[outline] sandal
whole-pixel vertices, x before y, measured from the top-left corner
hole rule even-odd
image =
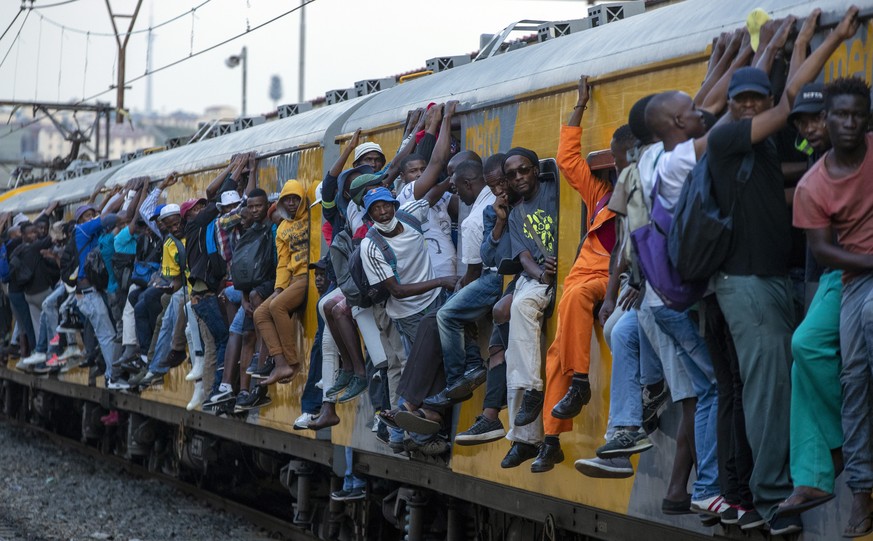
[[[853,524],[849,523],[843,533],[843,537],[851,538],[862,537],[867,535],[873,532],[873,511],[862,518],[857,522]]]
[[[409,432],[426,435],[431,435],[437,433],[441,427],[441,423],[427,418],[426,413],[421,409],[413,411],[401,411],[395,414],[394,420],[399,427]]]
[[[833,493],[807,497],[806,495],[797,493],[797,488],[795,492],[787,499],[778,506],[773,517],[784,517],[797,515],[831,500],[836,496]]]
[[[399,427],[395,420],[395,416],[402,411],[406,411],[404,407],[399,407],[389,410],[383,410],[378,412],[379,419],[388,426],[392,428],[398,429]]]

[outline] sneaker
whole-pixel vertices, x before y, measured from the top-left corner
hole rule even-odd
[[[23,360],[19,359],[15,366],[15,368],[21,371],[25,371],[29,368],[23,364]]]
[[[41,375],[47,374],[53,370],[53,368],[48,367],[46,363],[45,362],[35,365],[30,365],[28,368],[33,371],[34,374]]]
[[[117,378],[115,379],[111,379],[107,381],[106,388],[112,390],[127,390],[131,388],[130,383],[122,378]]]
[[[619,479],[633,477],[634,471],[630,458],[626,457],[617,457],[605,458],[596,457],[589,459],[579,459],[574,464],[577,471],[589,477],[596,478]]]
[[[747,510],[743,510],[740,514],[737,524],[744,531],[758,528],[764,525],[766,522],[760,514],[754,509]]]
[[[665,382],[660,393],[656,395],[652,395],[648,387],[644,385],[642,394],[643,410],[642,420],[644,424],[649,423],[656,419],[663,409],[670,397],[669,389]]]
[[[368,382],[366,377],[364,376],[353,375],[348,385],[345,389],[345,392],[337,399],[338,403],[344,403],[352,400],[356,398],[361,394],[368,389]]]
[[[118,410],[111,410],[108,414],[100,418],[100,422],[105,426],[115,426],[119,424],[120,420],[120,416]]]
[[[703,514],[720,516],[730,506],[721,495],[716,495],[700,500],[692,500],[690,507],[693,512]]]
[[[60,369],[66,364],[66,360],[61,360],[57,354],[53,354],[46,362],[46,365],[51,368],[56,368]]]
[[[128,378],[128,383],[133,386],[139,386],[141,381],[150,373],[147,366],[136,373],[132,375]]]
[[[479,415],[472,426],[467,430],[456,435],[454,442],[459,445],[474,445],[487,443],[501,439],[505,436],[506,432],[500,420],[490,420],[483,415]]]
[[[332,492],[330,495],[331,500],[338,501],[352,501],[365,499],[366,495],[365,489],[363,487],[359,487],[348,490],[343,489],[338,491]]]
[[[525,426],[533,422],[540,416],[544,399],[544,392],[536,390],[526,390],[523,396],[522,403],[518,411],[515,415],[515,425],[520,427]]]
[[[21,362],[24,366],[28,366],[37,365],[46,361],[47,357],[46,353],[42,352],[35,352],[21,360]]]
[[[379,421],[378,427],[376,431],[376,436],[377,440],[378,440],[386,445],[390,445],[390,436],[387,425]]]
[[[552,417],[559,419],[571,419],[578,415],[584,406],[588,404],[591,398],[591,391],[589,382],[584,382],[580,385],[571,385],[565,395],[553,408],[551,412]]]
[[[324,391],[324,396],[329,397],[334,397],[349,386],[354,376],[354,372],[348,372],[340,370],[337,374],[334,384],[328,390]]]
[[[597,457],[606,458],[621,456],[627,456],[645,451],[654,446],[648,438],[645,432],[640,431],[632,432],[628,430],[617,430],[612,438],[605,444],[596,450]]]
[[[198,408],[201,407],[208,394],[203,384],[202,380],[195,382],[194,387],[194,391],[192,397],[190,401],[186,407],[187,411],[193,411]]]
[[[59,347],[60,343],[60,334],[56,334],[50,339],[49,344],[49,348],[55,347]]]
[[[117,366],[122,369],[130,373],[134,373],[139,372],[142,368],[146,366],[139,355],[135,355],[124,358],[118,361]]]
[[[272,402],[271,398],[267,395],[267,388],[265,387],[256,385],[251,392],[241,391],[238,395],[234,409],[235,414],[250,410],[259,408],[268,405]]]
[[[234,395],[232,389],[224,391],[219,390],[210,394],[209,398],[203,403],[203,407],[211,407],[234,399]]]
[[[487,379],[487,369],[484,365],[480,365],[465,372],[461,379],[451,386],[446,388],[446,397],[451,400],[462,401],[471,396],[474,390],[483,384]]]
[[[769,523],[771,536],[776,535],[787,535],[801,532],[803,529],[802,521],[800,515],[794,515],[792,516],[781,516],[773,518]]]
[[[61,367],[61,373],[66,373],[74,369],[79,367],[82,361],[82,357],[72,357],[68,359],[64,360],[59,358],[59,362],[63,363]]]
[[[448,451],[449,447],[448,442],[441,437],[435,437],[422,444],[418,445],[416,450],[427,456],[438,456],[443,454]],[[407,447],[407,450],[412,450]]]
[[[83,357],[83,351],[76,345],[68,345],[58,358],[65,360],[75,357]]]
[[[740,505],[736,504],[728,504],[729,506],[726,510],[721,513],[720,522],[727,525],[732,525],[737,524],[740,518],[746,511]]]
[[[139,386],[145,387],[162,384],[165,374],[148,371],[147,373],[138,383]]]
[[[318,414],[307,413],[303,413],[294,421],[293,426],[293,430],[307,430],[309,423],[313,421],[317,418]]]
[[[269,377],[273,370],[275,366],[275,364],[272,358],[268,358],[264,365],[262,368],[258,369],[256,364],[256,368],[251,374],[252,379],[265,379]]]

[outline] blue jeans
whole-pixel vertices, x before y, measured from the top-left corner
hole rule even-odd
[[[351,447],[346,447],[345,452],[346,466],[344,475],[343,490],[350,491],[359,488],[365,488],[366,484],[366,480],[356,477],[353,473],[353,451]]]
[[[63,284],[57,286],[43,302],[40,317],[39,333],[36,345],[35,351],[45,353],[48,351],[48,345],[50,338],[56,334],[56,327],[58,326],[59,314],[59,308],[64,296],[66,290]]]
[[[611,439],[617,427],[642,426],[642,386],[656,383],[664,378],[659,358],[652,345],[639,325],[637,310],[634,309],[624,313],[613,328],[610,345],[612,353],[612,371],[610,393],[610,410],[607,432],[607,439]]]
[[[316,385],[322,378],[322,365],[323,361],[322,350],[322,341],[324,333],[325,323],[320,314],[316,311],[318,325],[312,348],[310,353],[309,366],[309,371],[301,398],[301,408],[303,413],[315,414],[319,411],[323,400],[323,392]]]
[[[224,360],[229,334],[228,327],[218,301],[218,297],[213,294],[198,297],[196,304],[192,303],[192,307],[198,318],[202,320],[212,336],[215,344],[215,377],[213,385],[213,392],[217,392],[221,381],[224,368]]]
[[[149,371],[158,374],[166,374],[168,369],[161,366],[161,362],[168,355],[171,348],[174,330],[178,316],[179,307],[183,303],[185,294],[185,289],[181,288],[173,294],[165,310],[155,348],[154,355],[149,364]],[[147,351],[151,340],[151,334],[149,334],[148,342],[145,346],[145,351]]]
[[[475,325],[477,320],[489,314],[501,295],[502,285],[501,276],[486,269],[481,276],[451,296],[439,310],[437,316],[447,387],[452,385],[462,377],[466,369],[481,365],[482,361],[480,348],[476,340],[465,340],[465,325]]]
[[[11,308],[16,320],[19,330],[19,335],[24,332],[27,337],[29,348],[34,351],[37,342],[37,338],[30,315],[29,307],[26,300],[23,292],[9,292],[8,296]]]
[[[697,454],[697,478],[694,483],[692,499],[700,500],[720,494],[718,478],[717,438],[718,396],[713,364],[706,344],[687,312],[678,312],[663,306],[652,307],[652,312],[659,327],[675,344],[680,358],[684,363],[689,374],[697,397],[694,425],[695,443]]]
[[[157,323],[157,319],[162,309],[161,298],[166,290],[158,289],[153,287],[149,287],[136,294],[138,295],[134,307],[136,334],[139,345],[139,351],[141,355],[147,355],[152,340],[154,329]]]
[[[108,307],[104,298],[99,292],[92,288],[85,288],[77,299],[78,308],[86,319],[91,323],[105,362],[105,376],[108,380],[111,376],[113,362],[118,360],[120,344],[115,341],[116,335],[115,329],[109,314]]]

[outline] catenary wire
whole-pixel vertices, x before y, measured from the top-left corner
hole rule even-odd
[[[129,33],[132,35],[141,34],[161,27],[171,23],[184,17],[199,9],[213,0],[204,0],[199,4],[169,19],[144,29],[136,30]],[[60,28],[65,28],[67,32],[82,34],[88,34],[99,37],[116,37],[115,33],[101,32],[97,32],[70,27],[57,22],[37,11],[38,16],[47,23]],[[41,8],[37,6],[31,9],[37,10]]]

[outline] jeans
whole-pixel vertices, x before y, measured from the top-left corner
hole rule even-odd
[[[612,352],[612,371],[610,387],[610,406],[607,433],[607,440],[611,439],[617,427],[642,426],[642,386],[655,383],[663,379],[663,373],[658,356],[647,337],[638,324],[638,311],[634,309],[623,313],[612,328],[610,345]],[[651,381],[644,381],[644,375]]]
[[[351,447],[346,447],[345,452],[346,466],[344,474],[343,490],[348,491],[360,488],[361,489],[365,488],[366,484],[366,480],[356,477],[353,473],[353,451]]]
[[[842,447],[843,439],[840,408],[843,401],[840,380],[841,359],[840,354],[840,308],[842,292],[841,271],[828,271],[821,276],[820,283],[806,316],[792,337],[792,350],[794,361],[792,368],[791,420],[790,424],[791,440],[790,455],[792,480],[795,486],[810,486],[833,494],[835,473],[831,450]]]
[[[847,484],[853,493],[871,492],[873,488],[873,449],[870,444],[873,433],[873,418],[870,414],[873,404],[871,368],[873,364],[873,317],[873,274],[868,273],[854,279],[843,287],[840,316],[840,343],[843,364],[840,378],[843,395],[841,412],[844,436],[843,451]]]
[[[171,348],[172,342],[180,305],[184,302],[185,292],[184,286],[172,294],[169,304],[165,310],[157,340],[155,347],[155,351],[149,365],[149,371],[158,374],[165,374],[168,370],[161,366],[161,362],[166,358]],[[147,344],[151,343],[151,335],[149,332],[148,339]],[[140,346],[144,344],[141,341]]]
[[[669,388],[672,401],[676,403],[696,396],[690,376],[684,363],[674,361],[679,357],[674,341],[665,335],[656,322],[651,308],[644,305],[637,312],[638,319],[640,327],[656,351],[661,364],[665,382]]]
[[[222,379],[222,375],[224,367],[224,360],[229,334],[228,327],[222,310],[219,305],[218,298],[215,294],[207,294],[207,295],[195,297],[192,303],[193,310],[206,326],[215,343],[215,378],[212,391],[217,392]]]
[[[162,310],[161,298],[166,290],[158,289],[153,287],[149,287],[139,293],[134,308],[135,328],[141,356],[142,355],[147,355],[151,344],[154,330],[159,316]]]
[[[316,385],[322,379],[322,344],[324,331],[326,326],[324,321],[320,314],[317,314],[318,327],[314,338],[309,361],[309,370],[308,374],[301,398],[301,405],[302,413],[307,413],[314,414],[319,411],[322,403],[323,393]]]
[[[59,318],[59,309],[64,297],[66,290],[63,284],[56,287],[45,299],[42,304],[42,309],[39,321],[39,333],[36,345],[35,351],[45,353],[48,351],[48,344],[51,338],[56,334]]]
[[[28,344],[31,351],[35,348],[37,340],[36,333],[30,315],[29,307],[25,298],[25,294],[21,292],[13,292],[9,291],[8,296],[12,310],[19,330],[19,338],[21,333],[26,333]]]
[[[695,443],[697,455],[697,478],[694,483],[692,499],[701,500],[719,494],[717,444],[718,397],[713,365],[706,344],[687,312],[677,312],[665,306],[656,306],[651,309],[659,328],[673,340],[690,376],[697,398],[694,423]]]
[[[112,363],[118,360],[118,344],[115,340],[116,336],[115,329],[109,314],[109,310],[105,300],[99,292],[92,288],[85,288],[77,298],[77,305],[82,314],[91,324],[100,347],[105,364],[105,377],[109,380],[112,370]]]
[[[486,269],[481,276],[451,296],[436,314],[442,350],[447,386],[451,386],[463,376],[466,369],[481,365],[482,361],[480,348],[476,340],[465,340],[464,328],[468,325],[475,325],[476,321],[490,313],[494,305],[500,297],[502,288],[501,276]]]
[[[729,275],[721,273],[716,276],[716,293],[736,347],[743,383],[743,401],[747,435],[752,452],[754,464],[750,484],[756,509],[767,521],[772,518],[778,504],[792,493],[789,468],[790,423],[790,375],[791,355],[790,346],[795,314],[791,281],[786,277],[768,277]]]

